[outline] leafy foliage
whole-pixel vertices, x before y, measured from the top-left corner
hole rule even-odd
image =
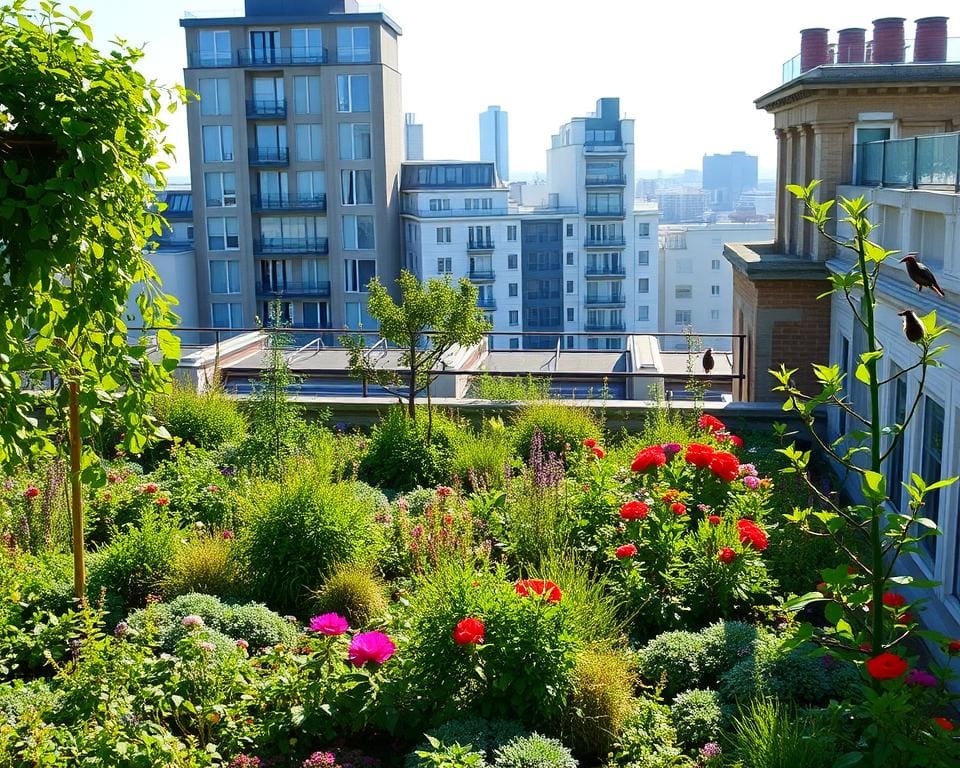
[[[719,697],[715,691],[700,689],[692,689],[679,694],[672,703],[671,712],[679,744],[689,750],[697,749],[709,742],[717,742],[721,733],[721,728],[724,717]]]
[[[369,564],[346,564],[337,567],[315,595],[315,608],[318,613],[336,613],[347,619],[352,627],[362,627],[373,619],[382,618],[387,612],[386,588],[382,581],[372,573]]]
[[[494,764],[495,768],[577,768],[578,764],[570,752],[561,742],[534,733],[516,738],[496,750]]]
[[[540,432],[543,436],[543,450],[545,454],[551,453],[558,457],[564,457],[572,449],[578,450],[585,438],[598,438],[602,435],[600,426],[587,410],[559,403],[529,403],[516,413],[513,425],[514,449],[516,455],[525,460],[530,456],[535,433]]]
[[[177,384],[170,393],[157,398],[154,404],[154,414],[160,424],[166,427],[171,436],[204,449],[213,450],[221,449],[226,445],[238,443],[246,432],[246,421],[236,401],[228,397],[221,389],[211,388],[199,394],[192,386]]]

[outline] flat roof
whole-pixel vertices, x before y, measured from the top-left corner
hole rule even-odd
[[[338,23],[362,21],[372,21],[381,23],[391,29],[398,35],[402,35],[402,27],[385,12],[362,12],[360,13],[326,14],[314,14],[291,16],[251,16],[205,17],[186,17],[180,19],[180,26],[184,28],[192,28],[218,26],[264,26],[273,25],[282,26],[296,24]]]
[[[691,352],[685,351],[660,351],[663,375],[673,377],[681,377],[690,374],[702,375],[703,371],[701,367],[702,351]],[[734,372],[733,363],[734,353],[726,351],[713,351],[715,366],[711,373],[721,376],[731,376]]]

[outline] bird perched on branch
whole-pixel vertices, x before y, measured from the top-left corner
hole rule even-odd
[[[906,337],[910,342],[917,343],[923,339],[925,334],[925,330],[921,321],[914,311],[910,310],[905,310],[898,313],[903,319],[903,330]]]
[[[715,363],[712,353],[712,348],[707,348],[704,353],[702,359],[702,366],[705,373],[708,374],[713,370]]]
[[[928,287],[942,298],[946,295],[941,289],[933,272],[916,258],[917,252],[911,252],[899,261],[906,264],[906,269],[908,274],[911,279],[918,287],[918,292],[922,291],[922,287]]]

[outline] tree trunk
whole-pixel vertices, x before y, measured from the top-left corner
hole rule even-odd
[[[416,416],[415,406],[416,402],[416,392],[417,388],[416,384],[417,380],[416,341],[416,337],[411,337],[409,350],[410,370],[410,375],[408,395],[408,415],[410,419],[415,420]]]
[[[428,419],[426,437],[427,446],[431,444],[432,434],[432,416],[431,385],[431,381],[428,375],[426,386],[427,408]]]
[[[69,382],[69,425],[71,500],[72,528],[72,540],[74,563],[75,596],[79,599],[83,599],[85,594],[84,527],[82,503],[81,464],[81,441],[79,411],[79,385],[75,382]]]

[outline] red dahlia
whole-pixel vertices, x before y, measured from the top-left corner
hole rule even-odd
[[[948,647],[948,652],[953,655],[960,653],[960,640],[954,640],[949,642]]]
[[[599,447],[592,447],[591,449],[594,456],[599,459],[603,459],[605,457],[605,453],[603,449]]]
[[[458,623],[453,631],[453,639],[459,645],[483,644],[485,635],[485,627],[482,621],[476,618],[467,617],[463,619]]]
[[[722,547],[718,554],[718,559],[721,563],[730,564],[734,562],[737,556],[737,554],[735,550],[729,547]]]
[[[708,414],[703,414],[698,420],[698,424],[699,428],[704,429],[710,432],[725,431],[725,425],[720,420],[713,416]]]
[[[744,544],[748,544],[758,551],[766,549],[768,545],[768,539],[764,531],[753,521],[746,519],[742,519],[737,522],[740,541]]]
[[[671,510],[675,515],[680,516],[686,514],[687,509],[685,505],[679,502],[676,502],[671,505]]]
[[[596,447],[597,443],[596,439],[592,438],[585,438],[582,442],[583,446],[587,448],[592,448]]]
[[[947,718],[943,717],[935,717],[934,720],[941,728],[947,731],[953,731],[955,728],[954,724]]]
[[[710,515],[707,519],[711,525],[719,525],[721,522],[721,517],[716,515]]]
[[[626,520],[638,520],[645,519],[649,512],[649,507],[643,502],[636,500],[632,500],[625,503],[620,510],[620,517]]]
[[[687,446],[685,456],[685,460],[689,463],[699,468],[705,468],[709,466],[714,454],[714,449],[710,446],[696,443],[692,443]]]
[[[906,598],[901,594],[893,592],[885,592],[882,599],[883,604],[888,607],[895,608],[899,608],[906,605]]]
[[[884,652],[866,661],[866,666],[868,674],[875,679],[880,680],[893,679],[899,677],[905,673],[909,666],[908,662],[894,653]]]
[[[642,449],[636,456],[631,466],[631,470],[635,472],[645,472],[651,469],[654,469],[667,463],[667,458],[662,446],[652,446]]]
[[[735,480],[739,475],[739,469],[740,463],[736,456],[730,453],[721,451],[717,451],[712,455],[709,465],[710,470],[720,479],[729,482]]]
[[[616,549],[615,554],[618,559],[623,559],[632,557],[637,554],[637,548],[632,542],[621,546]]]

